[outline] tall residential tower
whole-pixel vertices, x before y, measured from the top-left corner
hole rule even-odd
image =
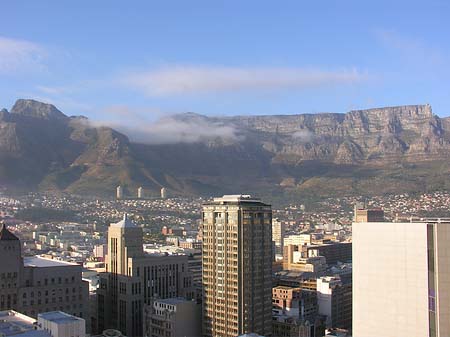
[[[203,210],[203,289],[204,293],[203,322],[203,336],[230,337],[246,333],[255,333],[266,336],[271,336],[272,332],[272,217],[271,206],[263,203],[259,200],[248,195],[227,195],[220,198],[215,198],[213,202],[204,205]]]
[[[388,336],[429,337],[443,337],[450,336],[450,256],[449,252],[450,226],[450,219],[420,219],[402,223],[375,222],[353,223],[353,335],[364,337]]]

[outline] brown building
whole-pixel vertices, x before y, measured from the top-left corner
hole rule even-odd
[[[354,208],[354,222],[384,222],[385,220],[384,215],[384,211],[380,208],[376,208],[368,209],[364,203],[357,203]]]
[[[255,333],[265,336],[271,336],[272,332],[272,215],[271,206],[263,203],[259,200],[247,195],[228,195],[221,198],[215,198],[213,202],[204,205],[203,210],[203,321],[203,336],[232,337],[247,333]]]
[[[15,310],[37,319],[38,313],[53,311],[62,311],[89,320],[89,297],[88,282],[82,281],[82,267],[77,264],[60,261],[39,257],[21,257],[21,241],[7,229],[5,225],[1,225],[0,230],[0,310]]]

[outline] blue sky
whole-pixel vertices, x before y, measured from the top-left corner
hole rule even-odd
[[[343,112],[354,109],[396,105],[430,103],[435,113],[441,116],[450,116],[450,4],[446,1],[309,1],[105,1],[27,1],[16,0],[1,2],[0,49],[0,107],[10,108],[17,98],[33,98],[53,103],[67,114],[85,115],[95,120],[126,119],[136,115],[150,119],[163,115],[191,111],[210,115],[311,113],[320,112]]]

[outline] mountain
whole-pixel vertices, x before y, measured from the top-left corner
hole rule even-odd
[[[247,192],[282,200],[354,194],[377,194],[406,191],[411,192],[450,188],[450,119],[436,116],[429,105],[416,105],[351,111],[347,113],[330,113],[264,116],[209,117],[191,113],[176,115],[165,121],[170,127],[158,135],[156,127],[150,144],[133,142],[126,135],[107,127],[95,127],[84,117],[68,117],[52,105],[30,100],[18,100],[9,112],[3,108],[0,113],[0,184],[11,189],[36,189],[94,195],[111,195],[118,184],[126,188],[130,197],[138,186],[142,186],[151,194],[156,195],[161,187],[166,186],[173,195],[212,195]],[[165,141],[175,134],[177,129],[190,137]],[[165,138],[164,142],[155,142],[155,137]]]

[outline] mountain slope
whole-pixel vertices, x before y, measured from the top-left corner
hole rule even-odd
[[[315,196],[380,193],[448,188],[450,145],[450,119],[434,115],[429,105],[404,106],[352,111],[344,114],[335,113],[263,116],[208,117],[190,113],[171,117],[179,125],[187,125],[196,133],[207,127],[209,135],[169,144],[151,144],[133,143],[123,134],[107,127],[92,127],[85,117],[67,117],[54,106],[31,100],[18,100],[9,113],[5,109],[0,112],[0,183],[9,188],[29,188],[95,195],[111,195],[118,184],[123,185],[131,196],[139,185],[155,196],[163,185],[174,194],[183,195],[250,192],[284,199]],[[221,133],[214,134],[214,130],[227,130]]]

